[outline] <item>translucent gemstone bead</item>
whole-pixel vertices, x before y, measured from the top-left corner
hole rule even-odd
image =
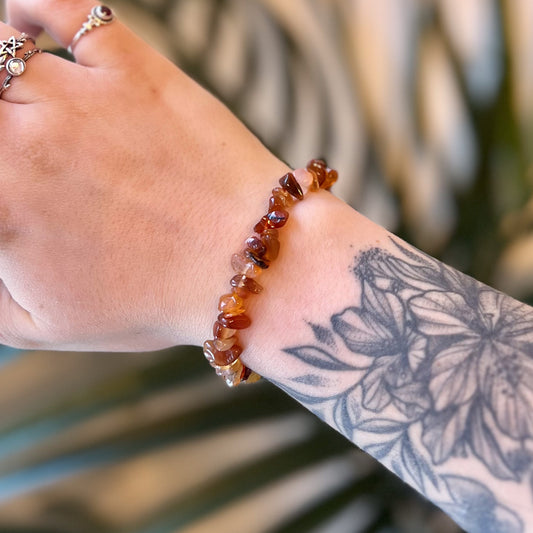
[[[312,172],[316,175],[318,182],[320,188],[323,184],[326,178],[327,172],[327,167],[326,163],[322,160],[318,159],[314,159],[309,161],[306,168]]]
[[[294,204],[296,200],[285,190],[281,187],[275,187],[272,191],[272,197],[276,198],[285,208],[290,207]]]
[[[263,241],[266,248],[265,259],[272,261],[278,257],[280,248],[280,243],[277,237],[269,233],[265,233],[262,238]]]
[[[210,340],[204,342],[203,348],[203,352],[205,357],[209,363],[213,366],[215,363],[215,354],[217,350],[214,344],[214,341]]]
[[[264,232],[268,227],[268,218],[265,214],[261,219],[254,227],[253,229],[256,233],[260,234]]]
[[[273,228],[279,228],[284,226],[287,221],[289,217],[289,212],[282,210],[271,211],[267,216],[269,226]]]
[[[243,377],[242,376],[242,381],[247,383],[249,384],[254,383],[260,380],[261,376],[250,369],[246,367],[245,366],[245,371]]]
[[[317,189],[314,189],[314,183],[318,183],[310,172],[304,169],[297,169],[294,173],[296,179],[300,185],[304,195],[311,191]]]
[[[260,275],[262,271],[262,269],[249,259],[245,257],[242,253],[236,253],[238,254],[233,254],[231,262],[232,267],[236,273],[242,274],[250,278],[254,278]]]
[[[215,339],[214,341],[214,345],[217,351],[225,351],[231,349],[238,340],[239,339],[235,336],[222,340],[220,339]]]
[[[232,287],[245,289],[251,293],[256,294],[260,293],[264,288],[256,281],[243,275],[236,275],[231,279],[230,283]]]
[[[223,378],[228,386],[232,387],[237,385],[241,382],[245,372],[245,368],[240,359],[236,359],[232,364],[224,367],[217,367],[215,370],[217,375]]]
[[[285,190],[298,200],[303,200],[303,192],[293,173],[289,172],[280,178],[279,182],[283,189]]]
[[[328,189],[337,181],[338,177],[338,173],[336,170],[327,168],[326,178],[323,183],[322,187],[327,190]]]
[[[320,186],[318,178],[316,173],[315,172],[310,170],[309,172],[312,177],[313,181],[313,183],[311,189],[312,191],[316,191],[320,189]]]
[[[243,350],[242,347],[237,344],[224,351],[217,351],[214,356],[215,362],[217,366],[226,366],[231,364],[241,355]]]
[[[217,317],[217,321],[224,327],[232,329],[239,330],[248,328],[251,324],[251,319],[245,314],[236,315],[232,315],[228,316],[222,313]]]
[[[283,202],[277,197],[272,196],[269,198],[268,209],[269,212],[278,209],[283,209],[285,206]]]
[[[233,292],[242,299],[244,300],[248,298],[249,297],[251,293],[246,290],[246,289],[238,287],[234,287],[236,288],[233,288]]]
[[[263,233],[262,237],[267,234],[276,238],[280,237],[279,236],[279,232],[277,229],[273,228],[267,228]]]
[[[213,335],[215,339],[221,339],[221,340],[229,338],[235,335],[236,331],[235,329],[227,328],[223,327],[219,322],[215,322],[213,328]]]
[[[242,382],[246,372],[247,368],[243,365],[242,364],[242,368],[238,374],[236,372],[231,378],[231,379],[226,378],[225,381],[227,385],[231,387],[239,385]]]
[[[236,315],[244,313],[244,302],[238,295],[231,293],[233,294],[225,294],[219,298],[218,310],[227,315]]]
[[[250,236],[246,241],[246,248],[252,252],[255,256],[260,258],[263,257],[266,252],[266,246],[259,237],[255,236]]]
[[[245,257],[250,260],[256,265],[260,268],[264,270],[268,268],[269,267],[269,263],[263,259],[256,256],[255,254],[248,250],[246,250],[245,253]]]

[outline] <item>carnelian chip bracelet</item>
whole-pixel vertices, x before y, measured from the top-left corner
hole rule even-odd
[[[205,342],[203,346],[204,355],[217,374],[223,378],[230,388],[245,382],[251,383],[260,379],[259,375],[244,365],[240,359],[243,349],[239,342],[238,332],[249,327],[252,322],[245,309],[246,300],[251,296],[259,293],[264,289],[256,280],[278,256],[280,248],[279,231],[286,223],[289,217],[288,209],[296,202],[302,201],[307,194],[322,189],[329,189],[337,180],[338,174],[335,170],[328,168],[323,160],[313,159],[303,168],[285,174],[279,181],[279,186],[274,188],[268,202],[268,211],[253,228],[254,234],[246,239],[243,250],[231,257],[231,265],[236,274],[230,280],[231,292],[220,297],[218,305],[219,314],[213,328],[213,339]]]

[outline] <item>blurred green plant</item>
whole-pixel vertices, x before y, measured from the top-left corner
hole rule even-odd
[[[229,392],[212,375],[197,348],[178,348],[150,355],[46,353],[21,356],[20,369],[6,369],[0,380],[16,383],[0,395],[0,403],[10,403],[12,412],[0,433],[0,498],[6,502],[0,515],[0,531],[46,531],[64,533],[88,531],[142,533],[185,531],[197,521],[226,507],[305,472],[317,487],[303,498],[294,497],[294,509],[280,514],[280,520],[267,520],[246,509],[239,513],[243,524],[228,529],[221,521],[220,531],[267,531],[271,532],[309,531],[327,522],[360,499],[365,502],[366,509],[361,531],[386,531],[405,507],[416,505],[418,497],[395,477],[370,463],[369,458],[341,436],[333,432],[274,387],[266,383]],[[35,398],[24,405],[22,414],[8,396],[31,393],[32,385],[26,377],[25,356],[47,366],[62,363],[68,372],[77,367],[93,364],[107,366],[96,379],[88,374],[77,376],[75,390],[58,386],[54,394],[49,394],[48,386],[57,374],[54,369],[45,376],[34,377]],[[177,456],[190,445],[202,447],[201,440],[208,442],[206,450],[211,457],[197,459],[223,466],[206,470],[196,463],[165,468],[165,458],[157,458],[160,451],[171,449]],[[136,518],[132,522],[127,513],[115,518],[97,494],[103,486],[108,490],[117,490],[114,499],[127,507]],[[138,512],[154,483],[164,485],[167,491],[143,512]],[[155,465],[162,461],[155,471],[161,478],[152,479],[136,462],[139,458],[152,457]],[[339,478],[327,481],[322,466],[333,461],[346,471]],[[187,477],[199,476],[184,490],[179,486],[184,467],[189,469]],[[258,444],[252,434],[258,427],[265,442],[252,453],[245,447]],[[428,503],[420,503],[418,522],[434,512]],[[112,468],[117,465],[131,470],[132,478],[124,479]],[[229,433],[227,441],[234,452],[218,448],[219,437]],[[129,504],[121,500],[131,498],[131,483],[139,486]]]

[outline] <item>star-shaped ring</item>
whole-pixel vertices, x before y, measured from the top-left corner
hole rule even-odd
[[[22,48],[27,40],[34,42],[33,39],[29,38],[24,32],[17,38],[13,36],[5,40],[0,41],[0,71],[4,69],[7,61],[9,57],[15,58],[18,50]]]

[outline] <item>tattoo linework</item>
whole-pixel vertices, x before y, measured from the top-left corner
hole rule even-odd
[[[533,310],[518,302],[393,239],[398,256],[374,247],[357,257],[353,273],[362,290],[358,304],[332,316],[329,325],[309,324],[314,335],[315,344],[287,348],[284,352],[306,364],[307,372],[277,384],[353,441],[356,434],[364,449],[378,459],[387,461],[393,471],[425,493],[431,486],[450,495],[448,501],[436,502],[469,531],[511,533],[524,531],[523,523],[517,514],[497,501],[492,492],[480,482],[460,476],[435,474],[433,466],[445,464],[450,458],[476,456],[496,478],[518,483],[529,477],[529,486],[533,488]],[[414,430],[419,435],[426,453],[421,454],[411,442]],[[386,407],[389,414],[384,419],[380,414]],[[379,435],[378,442],[372,441],[372,434]]]

